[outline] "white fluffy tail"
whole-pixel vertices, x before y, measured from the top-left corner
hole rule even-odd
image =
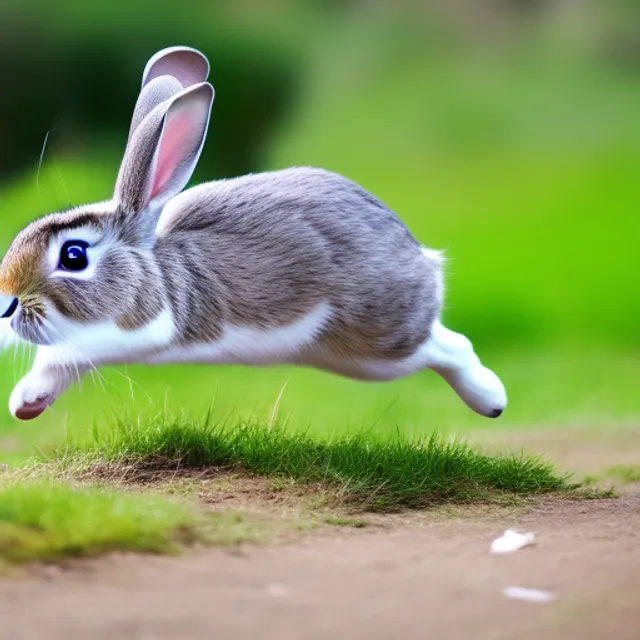
[[[430,261],[434,262],[439,266],[443,266],[446,261],[446,258],[443,251],[434,250],[430,248],[422,247],[422,252]]]

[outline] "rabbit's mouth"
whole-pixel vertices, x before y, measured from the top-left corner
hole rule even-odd
[[[51,345],[56,342],[55,336],[51,326],[47,322],[44,312],[44,308],[37,305],[25,305],[21,304],[18,310],[14,315],[11,321],[11,325],[13,330],[19,337],[28,342],[38,345]]]

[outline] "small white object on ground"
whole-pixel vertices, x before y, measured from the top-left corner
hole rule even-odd
[[[506,530],[502,536],[493,541],[490,550],[492,554],[502,554],[516,551],[530,545],[534,544],[535,540],[535,536],[532,532],[522,533],[512,530]]]
[[[556,599],[556,595],[554,593],[544,590],[532,589],[520,587],[508,587],[503,590],[503,595],[511,599],[522,600],[532,602],[544,602],[542,603],[550,602]]]

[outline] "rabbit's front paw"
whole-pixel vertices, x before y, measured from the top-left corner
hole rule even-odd
[[[54,402],[61,392],[60,382],[56,377],[55,372],[50,370],[43,371],[32,371],[19,382],[11,394],[9,405],[10,411],[13,416],[21,420],[30,420],[39,416]]]

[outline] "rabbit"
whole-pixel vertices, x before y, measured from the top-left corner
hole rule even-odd
[[[390,381],[429,368],[441,375],[472,410],[486,417],[498,417],[506,407],[506,390],[496,374],[482,365],[467,338],[444,327],[440,319],[444,294],[442,253],[421,246],[396,214],[366,190],[340,175],[317,168],[299,167],[201,184],[184,191],[204,146],[215,89],[207,81],[210,65],[203,54],[188,47],[172,47],[156,53],[146,65],[112,199],[45,216],[19,232],[0,265],[0,339],[10,343],[21,340],[38,345],[32,368],[11,393],[9,408],[14,417],[25,421],[41,415],[75,380],[101,365],[187,363],[263,365],[286,364],[317,368],[357,380]]]

